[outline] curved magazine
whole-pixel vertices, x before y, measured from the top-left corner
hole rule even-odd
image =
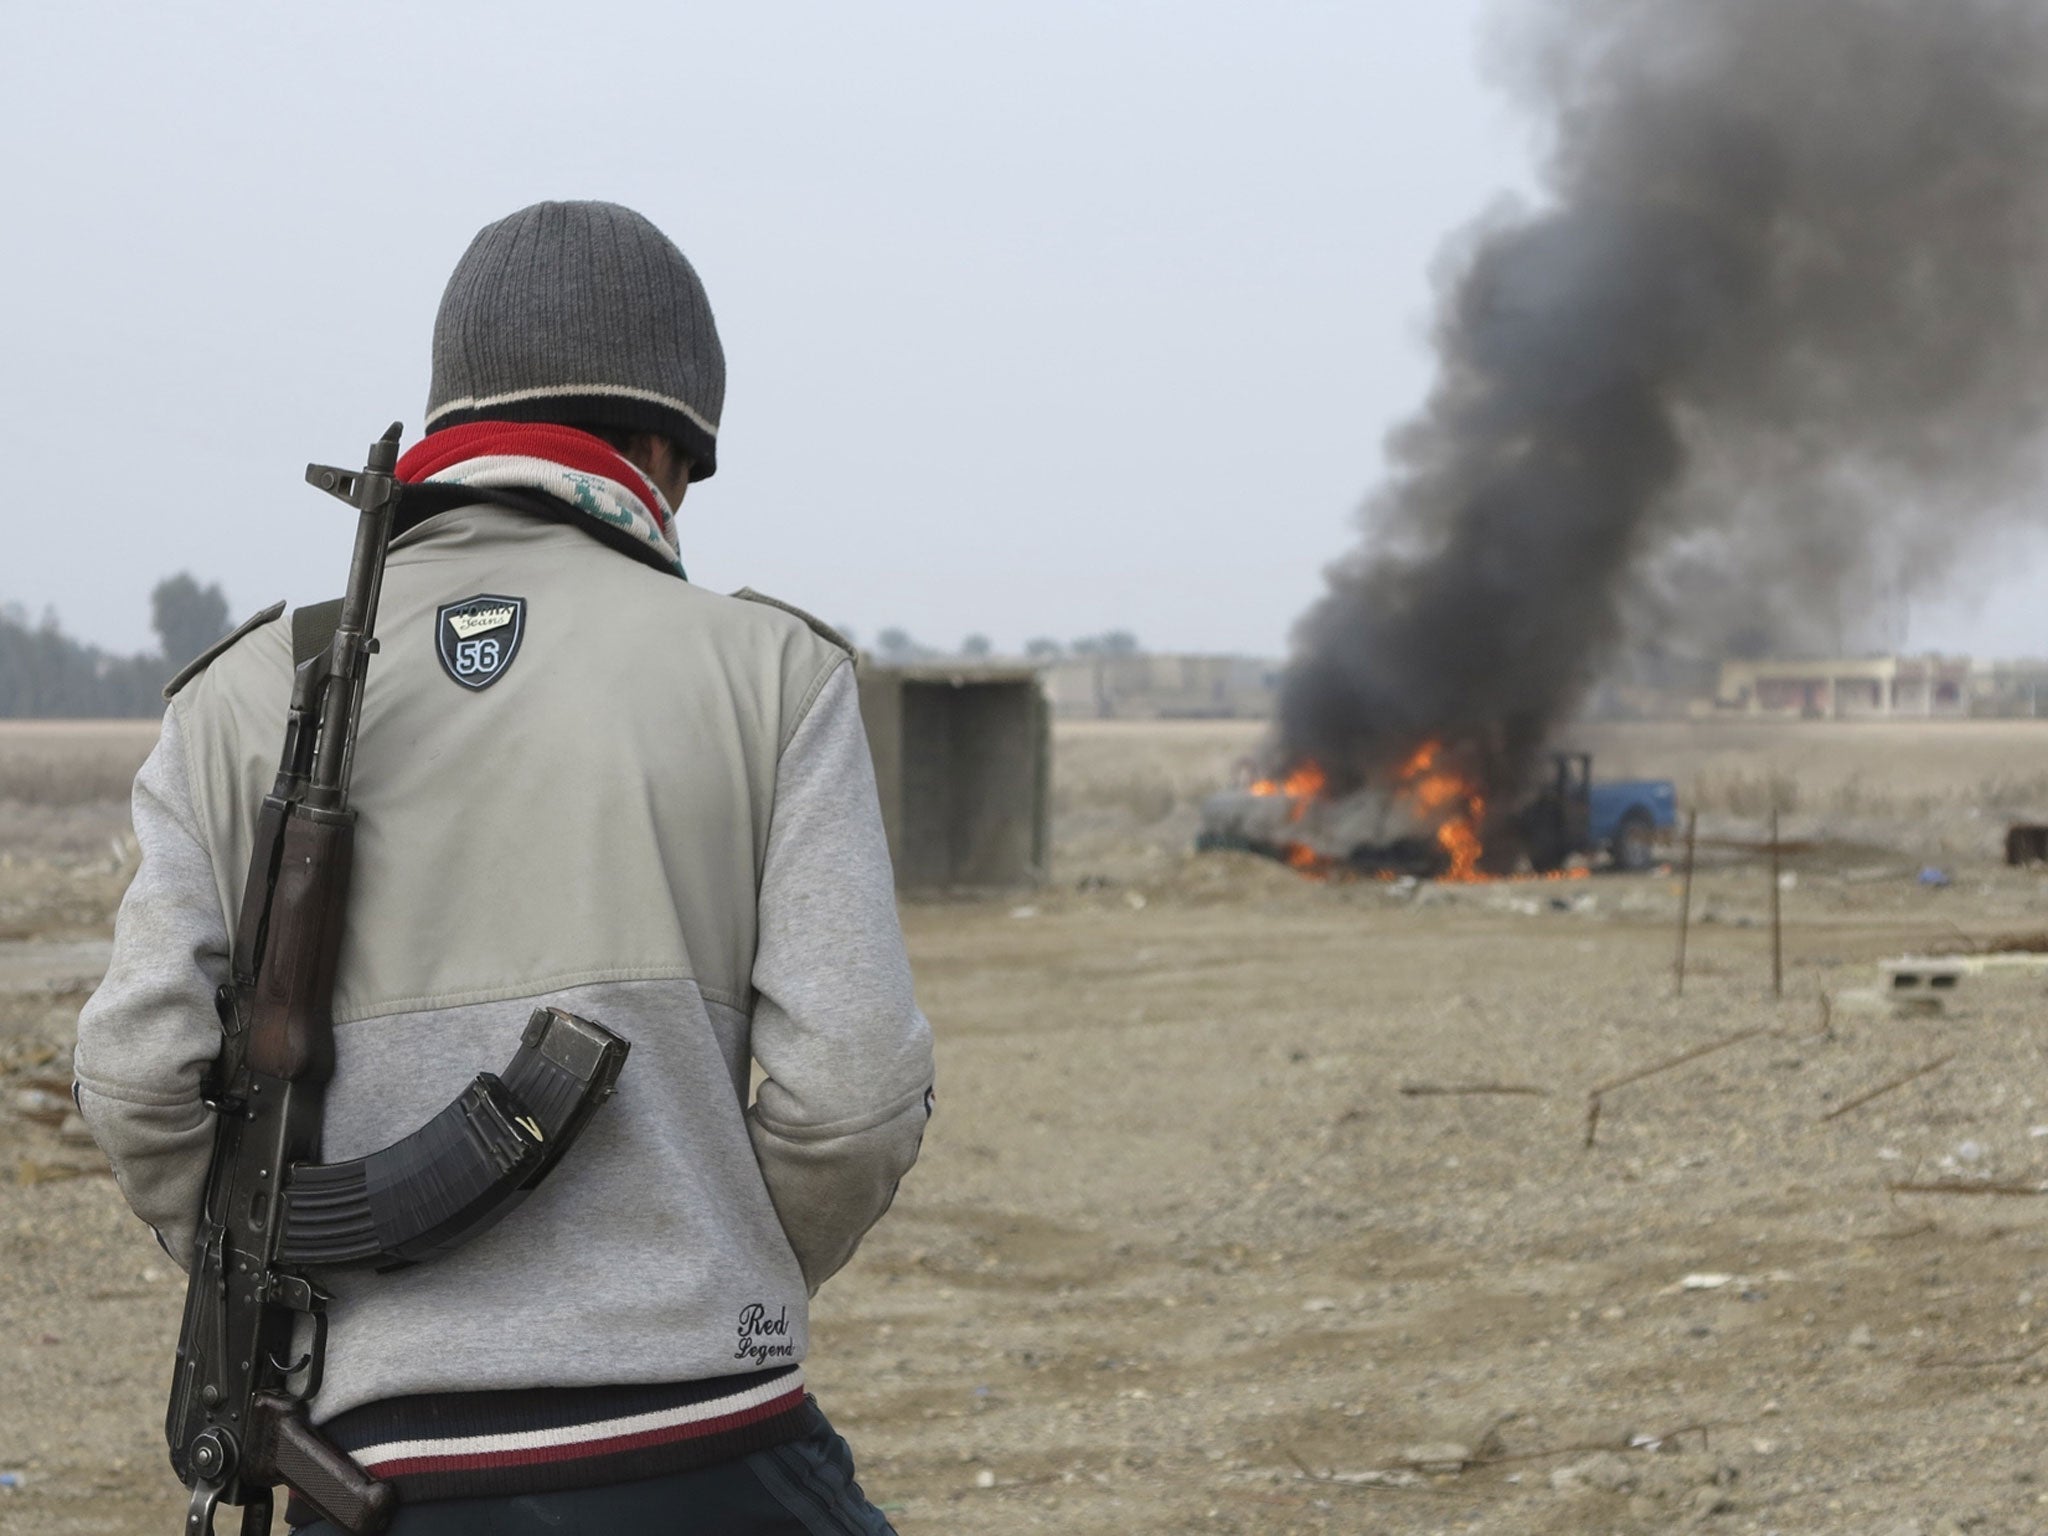
[[[413,1134],[364,1157],[342,1163],[295,1165],[283,1192],[283,1223],[275,1260],[283,1268],[362,1267],[389,1270],[428,1260],[465,1242],[506,1215],[549,1173],[612,1091],[629,1049],[629,1043],[602,1026],[558,1009],[541,1008],[532,1015],[515,1056],[501,1074],[481,1073],[464,1092]]]

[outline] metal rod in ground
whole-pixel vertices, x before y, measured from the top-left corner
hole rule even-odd
[[[1778,810],[1773,806],[1770,817],[1769,847],[1771,950],[1772,989],[1774,998],[1783,998],[1779,816]]]
[[[2027,1198],[2048,1196],[2048,1185],[2034,1184],[1990,1183],[1896,1182],[1885,1185],[1887,1192],[1893,1194]]]
[[[1631,1085],[1767,1033],[1768,1026],[1755,1026],[1629,1073],[1597,1084],[1588,1090],[1588,1104],[1583,1143],[1584,1148],[1592,1148],[1596,1143],[1605,1094],[1622,1087]]]
[[[1950,1053],[1887,1081],[1867,1092],[1830,1110],[1821,1117],[1822,1122],[1831,1121],[1865,1105],[1880,1097],[1944,1067],[1954,1059],[1954,1053]]]
[[[1675,966],[1675,996],[1682,997],[1685,983],[1689,921],[1695,860],[1697,821],[1697,809],[1693,808],[1688,814],[1684,853],[1680,908]]]

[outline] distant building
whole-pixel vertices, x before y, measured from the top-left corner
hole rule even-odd
[[[1051,664],[1045,670],[1046,685],[1055,713],[1064,717],[1129,718],[1268,718],[1274,712],[1279,663],[1259,659],[1233,656],[1136,654],[1067,657]]]
[[[1960,718],[1970,713],[1972,669],[1968,658],[1894,656],[1801,660],[1727,661],[1721,665],[1715,709],[1763,716],[1824,719],[1887,718]]]
[[[2039,718],[2048,715],[2048,662],[2040,659],[1980,662],[1971,669],[1970,710],[1974,716]]]

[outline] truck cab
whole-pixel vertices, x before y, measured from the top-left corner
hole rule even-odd
[[[1633,871],[1648,869],[1654,863],[1657,834],[1676,826],[1676,787],[1668,780],[1594,781],[1591,753],[1561,752],[1554,754],[1552,783],[1524,806],[1518,817],[1520,836],[1532,868],[1543,874],[1560,869],[1571,856],[1606,854],[1615,868]]]

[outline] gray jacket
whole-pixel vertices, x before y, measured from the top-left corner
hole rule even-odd
[[[357,751],[355,879],[335,998],[338,1067],[327,1099],[325,1159],[352,1158],[412,1131],[481,1071],[506,1062],[533,1005],[553,1001],[620,1031],[634,1047],[616,1095],[547,1184],[505,1222],[445,1259],[391,1276],[335,1276],[329,1361],[316,1419],[380,1398],[427,1391],[695,1380],[802,1359],[809,1293],[848,1259],[914,1160],[930,1107],[931,1032],[915,1006],[849,656],[798,618],[770,606],[713,595],[615,553],[573,527],[481,506],[432,518],[393,545]],[[274,773],[291,670],[289,623],[279,619],[243,637],[177,694],[133,796],[143,863],[119,913],[111,970],[81,1016],[75,1068],[81,1105],[132,1206],[178,1257],[190,1253],[212,1131],[198,1089],[219,1042],[210,997],[224,976],[257,807]],[[435,656],[439,609],[482,593],[525,599],[518,651],[489,688],[462,687]]]

